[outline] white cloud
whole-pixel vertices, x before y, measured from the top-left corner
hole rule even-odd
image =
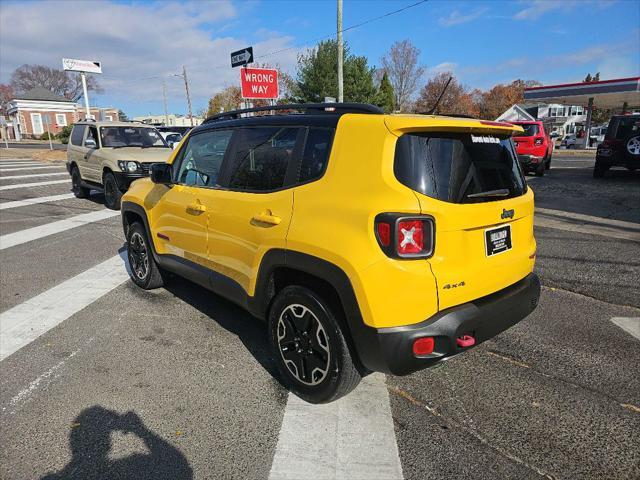
[[[61,69],[61,57],[100,60],[103,65],[103,75],[98,78],[108,96],[124,103],[157,101],[158,107],[162,106],[162,80],[166,79],[169,97],[183,101],[184,91],[182,79],[173,75],[181,72],[183,63],[187,67],[192,95],[202,102],[213,93],[225,86],[238,83],[238,70],[229,68],[229,52],[249,45],[249,40],[222,33],[225,23],[243,15],[236,9],[251,8],[245,4],[234,5],[230,0],[220,0],[214,2],[194,1],[185,3],[167,2],[122,4],[110,1],[80,2],[3,3],[0,9],[0,42],[3,48],[0,62],[0,81],[6,82],[15,68],[23,64],[42,64]],[[272,31],[262,31],[253,44],[256,55],[292,47],[292,38]],[[297,49],[292,49],[263,60],[278,64],[285,70],[292,69],[296,61]]]
[[[439,18],[438,22],[441,26],[445,27],[449,27],[461,24],[470,22],[480,17],[487,12],[488,8],[481,8],[465,14],[457,10],[452,11],[448,16]]]
[[[445,72],[455,72],[458,66],[458,64],[454,62],[443,62],[427,69],[427,74],[434,75]]]
[[[599,0],[587,1],[583,0],[579,1],[575,0],[525,0],[520,2],[528,6],[520,10],[512,17],[517,20],[536,20],[545,14],[557,10],[569,11],[577,7],[583,8],[585,13],[595,8],[601,9],[610,7],[616,3],[616,0]]]
[[[622,78],[636,76],[640,75],[640,62],[633,62],[630,58],[618,56],[606,58],[598,64],[596,71],[600,73],[600,79]]]

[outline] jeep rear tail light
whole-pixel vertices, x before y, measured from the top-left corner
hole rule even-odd
[[[544,138],[539,137],[541,138],[535,138],[534,143],[536,146],[540,146],[543,145],[544,139]]]
[[[383,213],[376,216],[375,223],[375,234],[380,247],[386,255],[392,258],[426,258],[432,256],[434,245],[434,219],[429,216],[413,216],[409,217],[402,214],[390,213]]]

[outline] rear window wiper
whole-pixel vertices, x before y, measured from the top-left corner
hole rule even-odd
[[[470,194],[467,195],[467,198],[491,197],[501,197],[508,196],[511,192],[507,189],[499,189],[497,190],[493,190],[482,192]]]

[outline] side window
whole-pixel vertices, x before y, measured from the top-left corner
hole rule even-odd
[[[287,169],[295,148],[299,128],[287,127],[259,127],[257,128],[241,128],[236,131],[237,138],[234,142],[235,148],[230,158],[229,177],[228,187],[237,190],[262,191],[274,190],[283,187]]]
[[[331,145],[334,133],[333,129],[310,128],[307,137],[303,154],[300,171],[299,182],[303,183],[318,179],[322,176],[325,170],[331,149]]]
[[[215,130],[194,135],[188,139],[187,143],[183,148],[181,152],[181,161],[176,175],[177,183],[193,186],[205,186],[212,187],[217,184],[219,172],[230,140],[233,132],[230,130]]]
[[[77,146],[81,146],[83,141],[84,133],[85,129],[85,125],[75,125],[72,130],[72,132],[70,138],[70,143],[73,145]]]
[[[97,129],[96,127],[88,127],[88,131],[86,137],[84,141],[84,146],[88,148],[99,148]]]

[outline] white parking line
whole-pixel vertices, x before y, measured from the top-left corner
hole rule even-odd
[[[631,335],[640,340],[640,317],[614,317],[609,320],[616,325]]]
[[[29,170],[37,170],[54,169],[67,168],[63,165],[59,165],[57,166],[25,166],[9,168],[0,168],[0,172],[22,171]]]
[[[0,168],[12,167],[33,166],[46,166],[45,164],[38,162],[24,162],[22,163],[6,163],[0,164]]]
[[[41,197],[31,198],[22,200],[0,203],[0,210],[15,208],[37,204],[43,203],[63,200],[67,199],[74,198],[74,193],[67,193],[69,194],[64,194]]]
[[[52,222],[44,225],[31,228],[0,236],[0,250],[19,245],[81,226],[120,215],[119,211],[103,209]]]
[[[70,184],[70,180],[68,178],[63,180],[57,180],[37,182],[18,184],[4,185],[0,186],[0,190],[8,190],[12,189],[25,188],[43,186],[66,183]]]
[[[599,235],[627,240],[631,240],[640,241],[640,224],[605,218],[565,211],[542,208],[536,208],[534,221],[536,226],[559,229],[569,231]]]
[[[106,294],[127,280],[129,276],[127,272],[123,253],[114,257],[50,289],[35,297],[0,314],[0,361],[15,352]]]
[[[21,179],[27,179],[37,177],[44,177],[57,176],[70,175],[66,172],[63,172],[59,173],[44,173],[34,174],[20,175],[4,176],[0,176],[0,180]]]
[[[319,480],[399,480],[403,478],[384,375],[377,373],[364,378],[358,388],[345,397],[329,404],[317,405],[308,404],[294,395],[289,395],[270,474],[268,480],[298,480],[304,478]]]

